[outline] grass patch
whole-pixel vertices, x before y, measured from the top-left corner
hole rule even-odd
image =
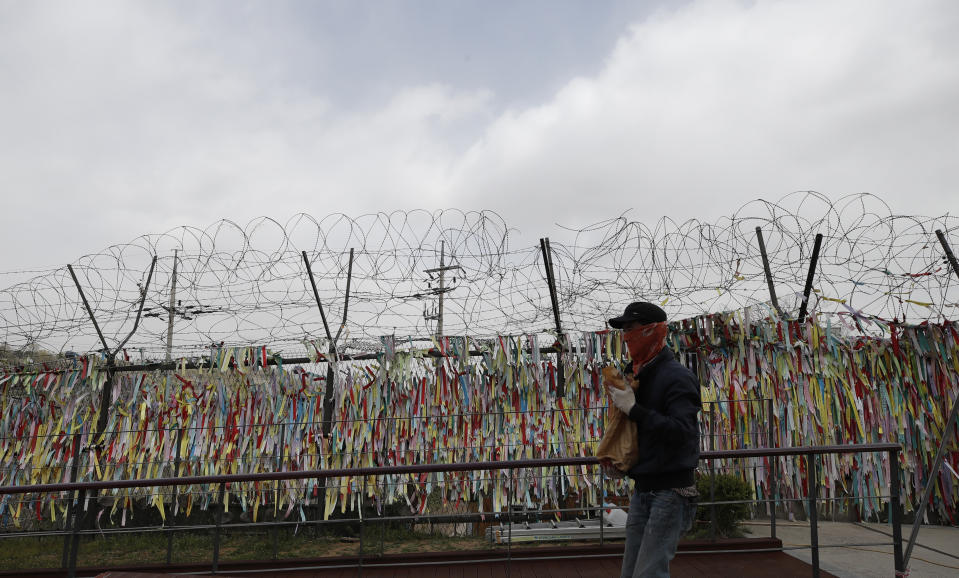
[[[326,530],[301,526],[297,528],[266,528],[222,529],[220,537],[219,562],[254,560],[359,556],[361,552],[361,542],[358,530],[335,526]],[[157,532],[131,533],[81,536],[77,560],[77,566],[102,568],[167,563],[168,535]],[[484,536],[449,536],[416,532],[402,525],[372,523],[364,527],[362,539],[362,555],[373,557],[381,555],[485,549],[492,546]],[[60,568],[62,560],[64,536],[22,536],[0,538],[0,568],[15,569]],[[214,542],[212,530],[181,530],[172,533],[171,563],[212,563]]]

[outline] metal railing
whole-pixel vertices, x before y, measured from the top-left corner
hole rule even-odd
[[[89,492],[130,488],[152,488],[197,485],[215,485],[222,509],[225,489],[231,483],[294,480],[322,480],[341,477],[363,478],[365,496],[368,477],[411,474],[482,471],[498,472],[507,471],[511,483],[516,469],[563,467],[568,466],[595,467],[599,461],[592,457],[565,458],[537,459],[464,463],[410,465],[195,476],[186,477],[5,486],[0,487],[0,495],[65,492],[73,492],[74,503],[82,503]],[[889,521],[892,527],[895,570],[897,574],[905,573],[902,545],[899,454],[903,451],[899,444],[870,444],[706,451],[701,454],[701,461],[717,459],[739,459],[792,456],[805,458],[807,471],[807,496],[813,576],[818,576],[820,571],[818,521],[818,458],[822,455],[879,452],[889,454]],[[80,508],[74,508],[65,530],[45,533],[49,535],[64,535],[65,545],[64,568],[69,576],[75,576],[80,534],[100,532],[80,529]],[[523,518],[513,508],[515,496],[508,492],[507,510],[430,518],[439,521],[453,521],[486,517],[508,523],[506,532],[511,532],[513,523]],[[363,566],[363,524],[400,519],[427,521],[422,515],[352,520],[360,523],[360,547],[356,566]],[[797,499],[785,500],[772,493],[769,498],[726,503],[771,503],[771,537],[775,538],[775,512],[780,502],[797,501]],[[217,517],[212,529],[214,533],[212,572],[217,573],[222,521]],[[601,544],[603,539],[603,507],[597,505]],[[197,526],[162,526],[159,531],[186,530]],[[506,562],[512,558],[511,541],[507,541]],[[568,510],[541,510],[541,513],[560,513]],[[603,471],[599,467],[600,482],[605,482]],[[318,523],[342,523],[343,519],[331,521]],[[291,522],[273,523],[274,526]],[[712,505],[709,501],[700,505]]]

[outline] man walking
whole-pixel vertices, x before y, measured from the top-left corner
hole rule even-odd
[[[696,376],[677,361],[665,342],[667,334],[666,313],[659,307],[649,302],[634,302],[627,306],[623,315],[609,320],[609,326],[622,330],[632,362],[626,378],[638,381],[638,389],[606,387],[611,402],[637,424],[639,460],[626,474],[635,481],[635,491],[631,498],[627,522],[622,577],[669,577],[669,561],[674,557],[680,536],[690,529],[695,513],[697,495],[694,474],[699,458],[699,431],[698,414],[701,408],[700,388]]]

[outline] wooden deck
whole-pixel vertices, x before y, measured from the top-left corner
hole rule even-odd
[[[505,562],[403,567],[379,567],[365,566],[361,575],[356,568],[271,573],[261,575],[288,578],[353,578],[360,576],[367,578],[423,578],[432,577],[455,578],[563,578],[567,577],[590,578],[603,578],[620,576],[621,557],[614,558],[550,560],[532,560],[512,561],[508,567]],[[782,552],[765,552],[746,554],[720,554],[680,555],[671,563],[671,576],[676,577],[715,577],[720,576],[756,578],[774,575],[778,578],[807,578],[813,574],[811,566]],[[831,577],[829,573],[820,571],[820,576]]]
[[[246,573],[233,576],[270,576],[288,578],[316,577],[321,578],[353,577],[361,576],[371,578],[427,578],[431,577],[456,578],[491,578],[498,577],[521,578],[602,578],[619,576],[621,559],[617,558],[598,559],[513,561],[508,571],[506,564],[501,562],[466,565],[449,565],[378,568],[365,566],[361,574],[357,568],[283,572],[274,572],[259,574]],[[766,577],[774,573],[778,578],[807,577],[812,575],[811,566],[780,552],[776,553],[733,554],[716,554],[678,557],[671,565],[671,575],[675,577]],[[152,574],[125,572],[110,572],[99,575],[105,578],[170,578],[188,575]],[[827,578],[833,576],[821,570],[820,575]],[[216,575],[226,577],[231,576],[228,571]]]
[[[352,565],[357,560],[302,560],[238,565],[225,563],[216,576],[292,578],[351,578],[361,576],[365,578],[427,578],[431,577],[454,578],[558,578],[571,577],[578,578],[619,576],[622,544],[604,546],[513,549],[509,561],[501,559],[506,551],[463,552],[422,555],[389,556],[364,560],[362,569]],[[807,577],[813,575],[811,566],[782,552],[768,551],[717,553],[704,544],[697,549],[694,545],[681,550],[670,566],[673,577],[763,577],[774,575],[778,578]],[[169,578],[178,574],[157,573],[160,569],[143,569],[105,572],[99,575],[104,578],[146,578],[163,576]],[[778,541],[762,544],[751,539],[751,546],[760,550],[781,545]],[[167,568],[168,572],[197,571],[185,568]],[[820,570],[820,575],[829,578],[831,574]]]

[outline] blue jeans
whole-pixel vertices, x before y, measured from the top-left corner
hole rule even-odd
[[[673,490],[660,490],[641,492],[637,490],[632,496],[626,524],[626,539],[621,578],[669,577],[669,562],[674,557],[680,537],[691,528],[696,508],[695,500],[681,496]]]

